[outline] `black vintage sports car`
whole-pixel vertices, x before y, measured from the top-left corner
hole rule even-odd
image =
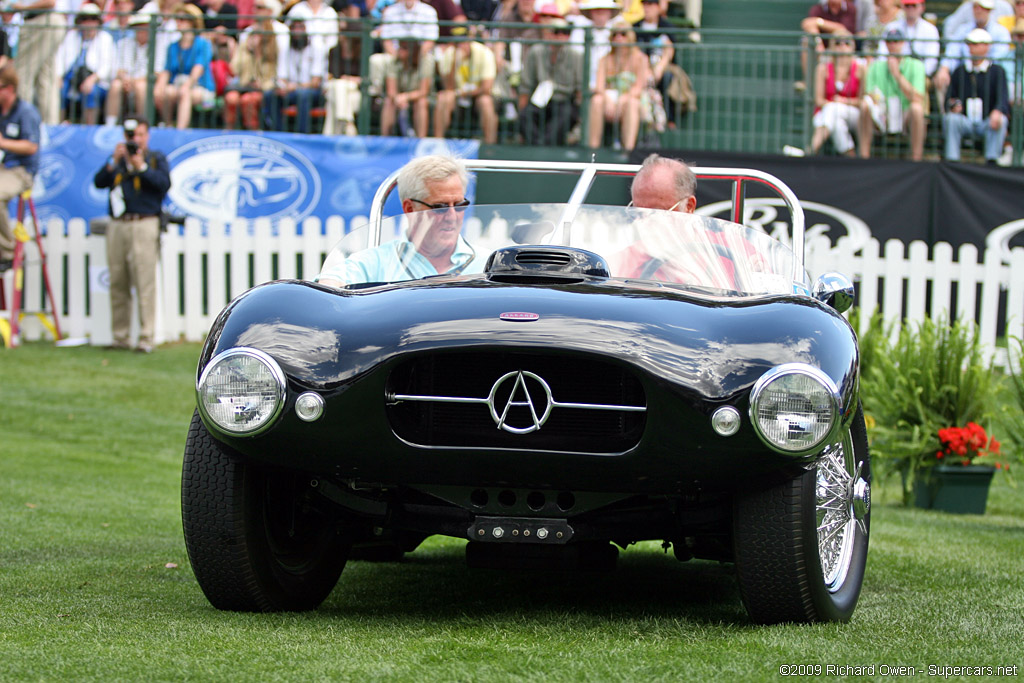
[[[712,217],[584,203],[598,176],[632,176],[637,165],[469,161],[471,170],[509,169],[580,177],[567,203],[488,205],[383,218],[381,211],[395,176],[377,193],[367,228],[348,233],[324,265],[349,283],[340,288],[304,281],[278,281],[255,287],[231,302],[214,323],[198,364],[197,403],[185,450],[182,489],[184,535],[195,576],[212,605],[227,610],[303,610],[316,608],[329,594],[352,553],[408,553],[432,533],[465,538],[470,565],[521,567],[612,565],[619,548],[643,540],[664,540],[679,559],[704,558],[734,562],[745,607],[756,622],[849,620],[863,582],[869,534],[870,472],[865,426],[858,395],[858,349],[855,333],[840,314],[853,302],[849,280],[831,273],[811,283],[803,267],[803,214],[793,194],[778,179],[753,171],[705,169],[697,177],[734,181],[734,218],[741,218],[746,186],[773,188],[793,212],[792,248],[758,231]],[[425,225],[461,229],[468,255],[461,273],[416,279],[406,259],[409,237]],[[369,271],[382,281],[361,281]]]

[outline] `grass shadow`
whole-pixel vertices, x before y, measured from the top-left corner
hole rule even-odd
[[[750,624],[740,601],[733,565],[707,561],[678,562],[673,556],[649,549],[622,550],[616,570],[604,572],[557,570],[476,569],[467,567],[462,547],[422,549],[395,563],[352,562],[347,566],[334,592],[320,610],[374,618],[386,614],[402,619],[453,620],[467,618],[540,618],[570,612],[578,616],[611,619],[665,618],[742,625]]]

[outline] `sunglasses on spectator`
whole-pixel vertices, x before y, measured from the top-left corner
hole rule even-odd
[[[426,207],[432,210],[442,210],[453,209],[457,212],[463,212],[471,203],[469,199],[464,199],[458,202],[448,203],[442,202],[431,204],[411,197],[410,200]]]
[[[552,34],[558,36],[567,36],[571,34],[571,29],[557,28],[555,29],[551,29]]]

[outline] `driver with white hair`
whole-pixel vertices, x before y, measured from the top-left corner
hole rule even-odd
[[[460,159],[445,155],[430,155],[413,159],[398,172],[397,189],[407,224],[405,235],[401,238],[357,252],[346,258],[336,249],[328,255],[316,280],[322,284],[339,287],[344,285],[417,279],[440,274],[460,274],[474,260],[475,252],[461,235],[464,213],[471,201],[465,197],[469,178],[465,165]]]

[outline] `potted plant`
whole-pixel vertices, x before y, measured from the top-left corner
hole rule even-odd
[[[937,434],[942,448],[934,452],[934,457],[924,458],[913,483],[914,505],[921,508],[942,510],[949,512],[973,514],[984,514],[986,505],[989,487],[995,471],[1006,466],[1001,458],[1000,443],[993,437],[989,437],[984,428],[972,421],[965,426],[940,429]]]
[[[925,479],[937,463],[936,453],[945,449],[938,433],[946,428],[988,424],[993,416],[997,383],[992,364],[983,351],[973,321],[925,320],[918,325],[904,324],[895,332],[875,316],[861,340],[864,361],[862,365],[862,394],[875,472],[883,476],[898,475],[902,483],[904,504],[913,504],[915,482]]]

